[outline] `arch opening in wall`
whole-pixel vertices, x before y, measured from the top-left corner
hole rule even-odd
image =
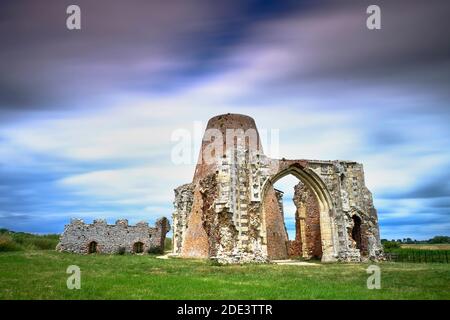
[[[322,250],[320,228],[320,210],[318,201],[315,194],[296,176],[290,174],[281,178],[274,183],[274,189],[276,198],[269,199],[271,192],[266,193],[264,202],[266,206],[270,211],[266,217],[271,221],[268,232],[268,249],[269,257],[273,259],[280,259],[289,258],[320,259],[322,256]],[[274,205],[270,201],[278,201],[278,214]],[[279,214],[279,221],[274,220]]]
[[[88,248],[88,253],[90,254],[97,253],[98,251],[98,247],[97,242],[93,241],[89,243]]]
[[[133,248],[133,252],[136,253],[143,253],[144,251],[144,244],[141,242],[136,242],[135,244],[134,242]]]
[[[362,249],[362,244],[361,225],[361,219],[358,215],[354,214],[352,217],[353,223],[352,234],[352,238],[355,242],[356,244],[356,248],[360,250]]]
[[[281,227],[281,214],[276,212],[273,202],[276,197],[274,187],[277,181],[287,175],[292,175],[299,179],[303,185],[304,189],[309,191],[310,207],[313,202],[316,209],[315,222],[310,224],[316,228],[315,236],[311,236],[311,229],[305,224],[303,230],[303,237],[300,232],[300,237],[304,238],[309,234],[309,246],[308,239],[304,240],[302,246],[302,256],[305,258],[320,258],[325,262],[336,260],[337,254],[335,244],[335,228],[332,222],[333,205],[329,194],[323,181],[313,171],[294,164],[278,172],[267,179],[264,184],[262,190],[262,227],[265,232],[263,235],[263,242],[266,246],[268,258],[271,260],[289,258],[289,253],[288,246],[286,245],[287,235],[283,235],[284,223]],[[306,204],[304,204],[304,217],[308,216],[306,209]],[[314,240],[318,235],[318,242]]]

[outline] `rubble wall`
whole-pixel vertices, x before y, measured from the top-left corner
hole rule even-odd
[[[62,251],[83,254],[89,253],[89,247],[92,242],[96,242],[96,250],[98,253],[111,254],[122,252],[123,253],[134,253],[135,249],[135,244],[139,242],[142,243],[142,250],[144,253],[149,252],[163,252],[165,238],[167,233],[170,229],[170,224],[166,218],[162,218],[156,221],[155,227],[149,227],[148,223],[144,222],[137,223],[135,226],[129,226],[127,220],[119,220],[113,225],[106,224],[106,220],[96,220],[91,224],[87,224],[79,219],[72,219],[70,223],[66,225],[56,249]]]

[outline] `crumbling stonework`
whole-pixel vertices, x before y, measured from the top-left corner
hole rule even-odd
[[[64,251],[83,254],[94,253],[114,254],[115,253],[136,253],[163,252],[165,238],[167,233],[170,229],[170,224],[166,218],[162,218],[156,221],[155,227],[149,227],[148,223],[144,222],[140,222],[133,226],[128,225],[128,220],[119,220],[113,225],[108,225],[105,220],[96,220],[91,224],[87,224],[79,219],[72,219],[70,224],[66,225],[56,249],[58,251]]]
[[[177,215],[173,215],[173,230],[174,230],[172,242],[173,244],[173,250],[176,252],[180,252],[182,247],[183,236],[187,227],[187,216],[191,213],[193,202],[193,188],[191,184],[185,184],[175,189],[175,199],[174,204]]]
[[[293,201],[296,207],[296,212],[295,216],[296,224],[296,237],[291,246],[290,256],[300,256],[307,259],[314,258],[320,258],[322,255],[321,236],[320,229],[320,208],[316,197],[310,188],[307,187],[303,182],[299,182],[294,189],[295,191]]]
[[[173,222],[174,242],[173,253],[185,257],[212,258],[222,263],[267,262],[274,259],[283,259],[293,255],[300,255],[304,258],[320,258],[324,261],[361,261],[367,259],[378,259],[382,256],[377,217],[370,191],[365,187],[363,165],[352,161],[333,161],[272,159],[264,155],[254,120],[248,116],[235,114],[225,114],[210,119],[202,143],[199,159],[192,182],[175,189]],[[295,176],[302,182],[296,187],[295,204],[297,208],[296,219],[296,237],[294,241],[288,240],[280,198],[281,194],[273,188],[274,183],[289,173]],[[205,162],[205,155],[214,160]],[[216,147],[210,148],[213,141]]]

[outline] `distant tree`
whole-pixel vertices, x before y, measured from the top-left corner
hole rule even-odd
[[[428,243],[433,244],[439,244],[446,243],[450,243],[450,237],[448,236],[436,236],[429,240],[428,239]]]
[[[387,242],[383,243],[383,246],[385,250],[400,248],[401,247],[399,242],[393,241],[385,241]]]

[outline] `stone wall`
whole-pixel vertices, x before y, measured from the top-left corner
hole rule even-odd
[[[272,259],[283,259],[294,253],[299,253],[306,258],[316,257],[326,261],[359,261],[382,258],[382,249],[379,236],[377,216],[370,191],[365,187],[363,165],[352,161],[329,161],[298,159],[272,159],[264,155],[259,141],[254,144],[247,143],[245,135],[235,135],[229,144],[228,129],[244,131],[253,130],[259,138],[254,120],[248,116],[232,114],[227,114],[212,118],[208,123],[207,129],[213,129],[225,135],[223,153],[218,153],[213,162],[205,163],[202,159],[202,152],[208,148],[211,137],[205,132],[199,158],[192,183],[176,188],[173,217],[174,247],[173,252],[183,257],[213,258],[222,263],[266,262]],[[287,174],[292,174],[300,179],[301,183],[297,188],[297,215],[298,219],[297,236],[293,242],[288,242],[281,202],[281,194],[275,191],[273,184]],[[361,225],[359,229],[361,236],[355,241],[355,219],[360,219]]]
[[[177,254],[181,253],[182,246],[183,240],[183,236],[187,227],[187,220],[188,216],[191,212],[193,204],[194,195],[193,184],[186,184],[179,187],[174,190],[175,194],[175,198],[174,205],[176,214],[173,215],[173,230],[174,230],[172,242],[173,244],[173,252]]]
[[[156,221],[155,227],[149,227],[148,223],[144,222],[139,222],[134,226],[128,225],[128,220],[119,220],[113,225],[108,225],[105,220],[96,220],[91,224],[87,224],[79,219],[72,219],[70,224],[66,225],[63,233],[57,246],[56,250],[84,254],[90,253],[89,248],[95,244],[95,251],[99,253],[112,254],[121,252],[124,253],[136,253],[136,249],[143,253],[152,252],[163,252],[165,238],[167,233],[170,229],[170,225],[167,218],[162,218]]]

